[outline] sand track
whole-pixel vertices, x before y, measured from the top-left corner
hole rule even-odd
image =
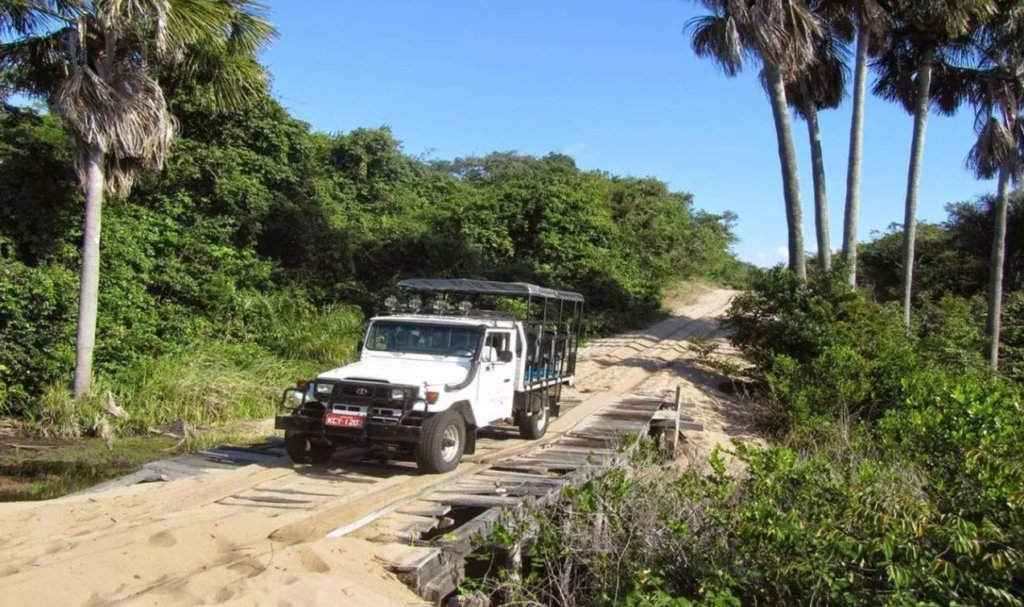
[[[323,468],[257,465],[166,483],[150,483],[37,503],[0,504],[0,596],[10,605],[204,604],[277,605],[345,604],[350,605],[421,604],[417,597],[377,563],[377,545],[354,537],[325,539],[326,532],[359,520],[385,504],[412,499],[430,488],[486,470],[490,460],[539,446],[499,430],[478,443],[479,450],[451,474],[422,477],[407,463],[368,466],[338,462]],[[697,385],[701,375],[687,361],[687,345],[695,338],[721,335],[717,320],[735,294],[728,290],[707,290],[693,303],[677,307],[672,316],[646,330],[592,342],[580,355],[578,390],[566,393],[567,409],[552,424],[547,440],[566,432],[623,393],[656,393],[681,383],[698,408],[696,417],[716,436],[743,435],[743,428],[728,419],[740,407],[709,385]]]

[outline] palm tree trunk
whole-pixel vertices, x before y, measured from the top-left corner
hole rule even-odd
[[[803,223],[797,162],[783,79],[778,69],[774,65],[766,64],[764,69],[768,85],[768,93],[771,104],[777,135],[785,202],[788,233],[789,259],[789,268],[802,279],[806,279],[806,270],[802,227]]]
[[[104,177],[104,153],[98,145],[92,145],[88,151],[85,166],[85,210],[82,261],[80,283],[79,306],[76,352],[76,362],[74,374],[73,389],[75,397],[80,397],[88,393],[91,387],[93,355],[96,331],[98,302],[98,287],[100,268],[100,240]]]
[[[827,194],[820,128],[816,109],[812,102],[808,108],[807,119],[813,174],[815,215],[816,232],[818,251],[818,259],[822,272],[831,272],[831,254]]]
[[[910,329],[914,261],[916,232],[916,221],[917,199],[930,99],[930,87],[934,56],[934,49],[930,48],[925,50],[919,65],[912,144],[909,168],[905,209],[903,251],[903,307],[905,328]]]
[[[994,370],[998,370],[1001,324],[1001,311],[1003,284],[1004,263],[1006,243],[1008,208],[1009,204],[1009,172],[1003,167],[999,174],[998,187],[995,211],[995,225],[991,252],[987,323],[986,332],[989,361]]]
[[[850,141],[844,218],[843,257],[848,267],[850,286],[856,286],[857,264],[857,224],[859,212],[859,195],[861,172],[864,114],[868,65],[868,51],[870,44],[870,35],[864,25],[862,17],[858,31],[857,40]]]

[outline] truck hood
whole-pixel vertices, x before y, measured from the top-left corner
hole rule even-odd
[[[420,385],[455,384],[461,382],[465,379],[470,367],[470,361],[435,360],[393,359],[373,358],[340,367],[320,374],[318,378],[335,380],[354,379],[385,381],[390,383],[410,385]]]

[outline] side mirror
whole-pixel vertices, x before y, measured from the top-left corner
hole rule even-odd
[[[512,351],[505,350],[507,351],[500,351],[498,354],[498,360],[503,363],[507,363],[512,362],[514,355]]]
[[[356,350],[357,354],[361,353],[364,348],[364,341],[365,340],[361,339],[357,342],[357,345]]]

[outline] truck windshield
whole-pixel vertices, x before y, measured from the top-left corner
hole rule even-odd
[[[375,321],[370,328],[365,342],[368,350],[378,351],[419,353],[447,356],[471,357],[475,355],[480,339],[479,329],[473,327],[394,321]]]

